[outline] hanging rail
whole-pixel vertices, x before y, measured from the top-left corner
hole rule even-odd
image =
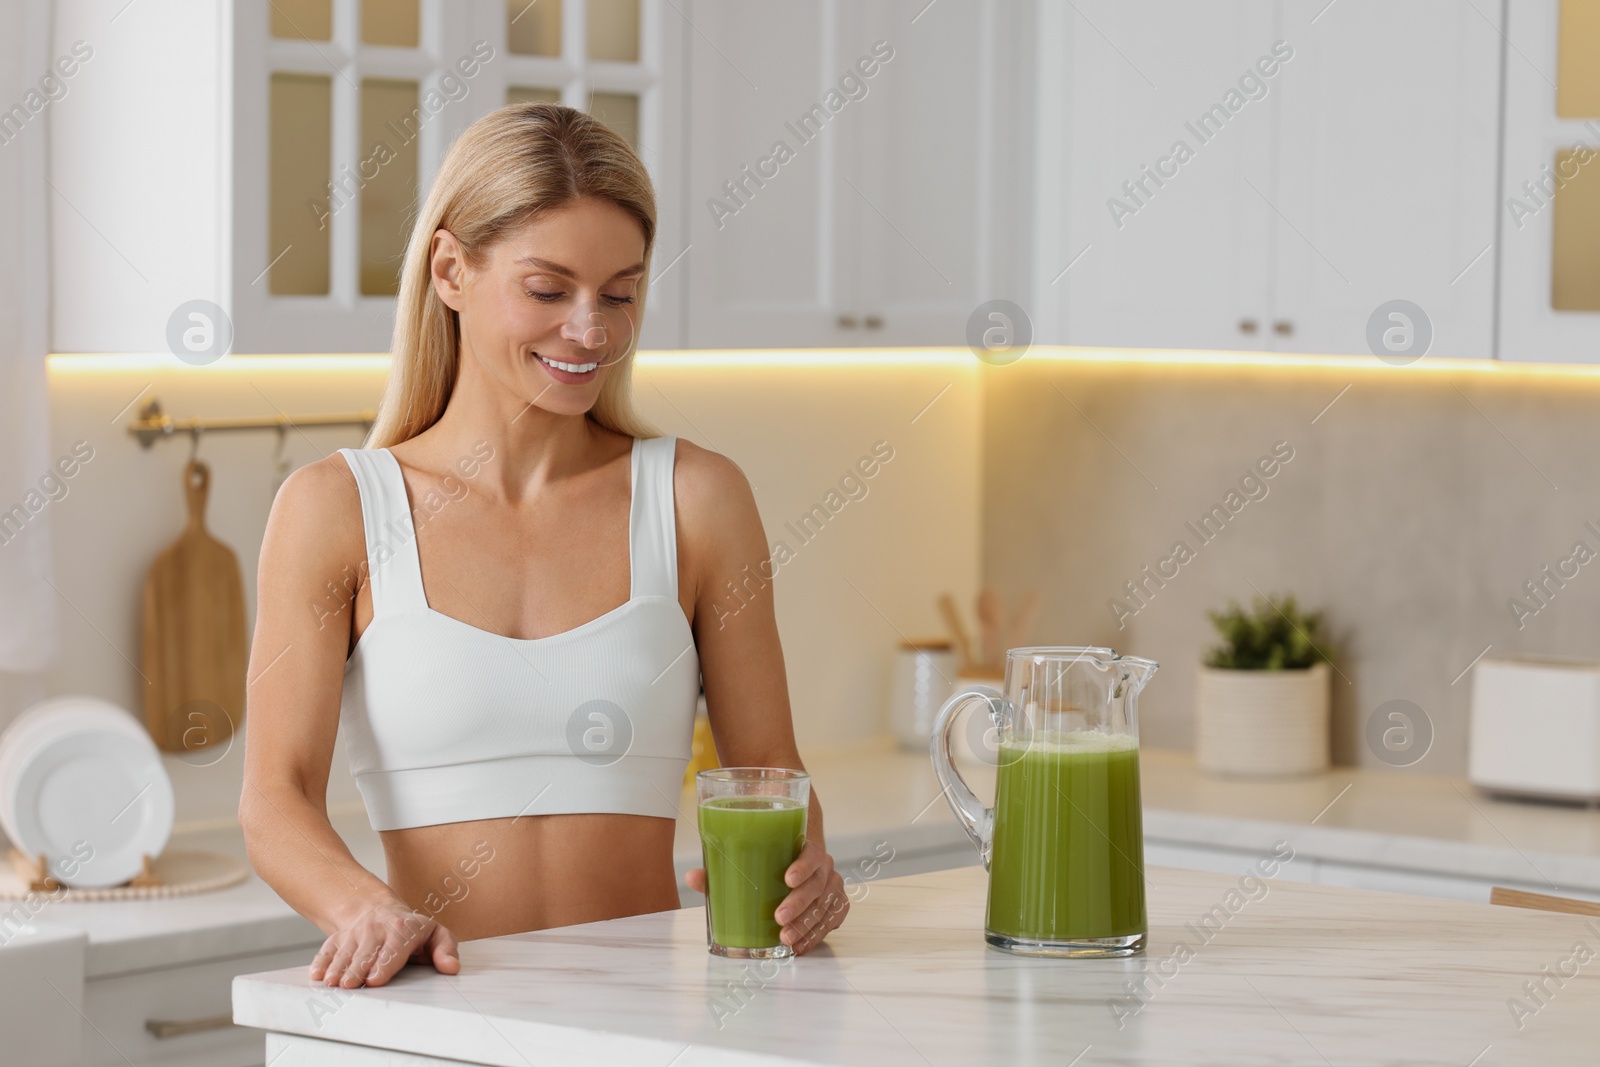
[[[162,411],[159,400],[153,399],[140,410],[140,417],[128,425],[128,430],[147,450],[155,441],[180,433],[188,433],[197,439],[201,434],[219,431],[278,429],[341,426],[360,426],[369,431],[377,415],[371,409],[353,413],[326,414],[294,417],[279,415],[268,417],[234,417],[174,419]]]

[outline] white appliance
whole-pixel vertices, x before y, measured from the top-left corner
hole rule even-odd
[[[1483,789],[1504,794],[1600,802],[1600,663],[1552,658],[1525,657],[1479,661],[1474,668],[1471,698],[1469,749],[1469,779]]]

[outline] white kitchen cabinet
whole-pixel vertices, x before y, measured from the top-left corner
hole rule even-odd
[[[450,143],[471,121],[512,100],[556,99],[600,115],[635,142],[665,205],[677,199],[679,98],[665,87],[681,83],[678,25],[663,21],[664,0],[276,0],[171,0],[162,6],[107,2],[56,5],[56,38],[88,49],[52,115],[53,351],[177,351],[171,337],[196,324],[236,352],[385,352],[390,344],[400,258],[416,212]],[[669,292],[646,329],[677,330],[676,303]],[[658,246],[673,256],[683,242],[669,209]],[[184,306],[205,300],[225,315]]]
[[[1442,875],[1404,869],[1332,862],[1324,860],[1319,862],[1316,881],[1322,884],[1437,897],[1479,903],[1488,903],[1492,885],[1490,881]]]
[[[1038,332],[1046,342],[1096,346],[1236,349],[1265,347],[1271,310],[1271,209],[1250,187],[1274,196],[1273,132],[1278,93],[1250,102],[1214,132],[1210,126],[1190,128],[1276,40],[1276,0],[1227,0],[1217,3],[1086,1],[1075,5],[1043,4],[1034,61],[1039,69],[1039,166],[1035,187],[1043,225],[1033,278]]]
[[[231,981],[235,975],[308,964],[321,942],[265,954],[204,961],[177,967],[96,977],[84,983],[83,1067],[247,1067],[263,1063],[263,1033],[232,1024]],[[306,1008],[314,1016],[336,1010],[340,1001],[337,990],[320,997],[314,988],[307,987]]]
[[[1023,173],[1013,160],[1024,149],[1012,135],[1027,74],[1003,59],[1030,16],[1024,6],[955,0],[920,6],[879,0],[795,4],[779,0],[694,0],[683,7],[694,31],[688,43],[688,169],[683,209],[689,222],[687,343],[691,347],[783,347],[962,344],[968,319],[980,302],[1019,293],[1026,263],[1018,253],[1021,203],[1010,191]]]
[[[1284,352],[1370,353],[1366,327],[1376,308],[1392,300],[1410,300],[1426,313],[1433,333],[1429,356],[1488,359],[1493,353],[1494,255],[1500,49],[1498,6],[1447,0],[1344,0],[1329,9],[1325,0],[1297,0],[1283,4],[1279,36],[1295,45],[1296,57],[1281,70],[1276,160],[1279,168],[1275,199],[1273,348]]]
[[[1502,359],[1590,363],[1600,359],[1600,213],[1600,98],[1595,71],[1600,71],[1600,23],[1592,6],[1549,0],[1516,0],[1508,4],[1502,187],[1499,350]]]
[[[1043,231],[1032,278],[1043,340],[1085,345],[1368,353],[1367,322],[1382,303],[1402,298],[1420,306],[1433,324],[1432,354],[1466,357],[1492,356],[1493,244],[1499,54],[1498,13],[1444,0],[1393,5],[1379,0],[1234,0],[1220,4],[1087,0],[1079,5],[1046,5],[1035,54],[1041,77],[1040,146],[1036,185]]]

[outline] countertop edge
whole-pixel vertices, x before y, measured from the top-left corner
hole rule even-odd
[[[488,1020],[468,1004],[469,1012],[419,1004],[407,1005],[408,1032],[426,1034],[421,1040],[387,1044],[376,1043],[372,1036],[393,1031],[386,1023],[393,1005],[349,991],[307,985],[304,1008],[313,1015],[314,1034],[290,1027],[283,1016],[290,987],[261,976],[235,976],[230,987],[233,1023],[278,1034],[493,1067],[525,1067],[532,1062],[565,1062],[579,1060],[595,1064],[676,1061],[686,1053],[695,1053],[694,1062],[715,1065],[755,1064],[759,1067],[817,1067],[825,1061],[792,1058],[698,1044],[497,1016],[489,1026],[492,1038],[472,1020]]]

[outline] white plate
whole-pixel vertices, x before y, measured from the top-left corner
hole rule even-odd
[[[4,810],[16,844],[34,856],[45,855],[51,874],[66,885],[91,889],[122,884],[141,871],[143,855],[159,856],[170,834],[174,816],[173,790],[157,750],[148,737],[120,729],[79,728],[40,740],[19,758],[11,779],[0,781],[0,808]]]
[[[9,798],[21,764],[38,746],[50,738],[84,730],[107,729],[147,737],[144,728],[133,716],[116,705],[94,697],[70,695],[48,699],[35,704],[18,716],[0,735],[0,827],[14,844],[19,840],[16,827],[11,817]]]
[[[43,738],[84,728],[99,727],[141,734],[145,733],[143,725],[115,704],[95,698],[79,696],[63,696],[36,703],[15,718],[0,736],[0,782],[7,781],[6,770]]]

